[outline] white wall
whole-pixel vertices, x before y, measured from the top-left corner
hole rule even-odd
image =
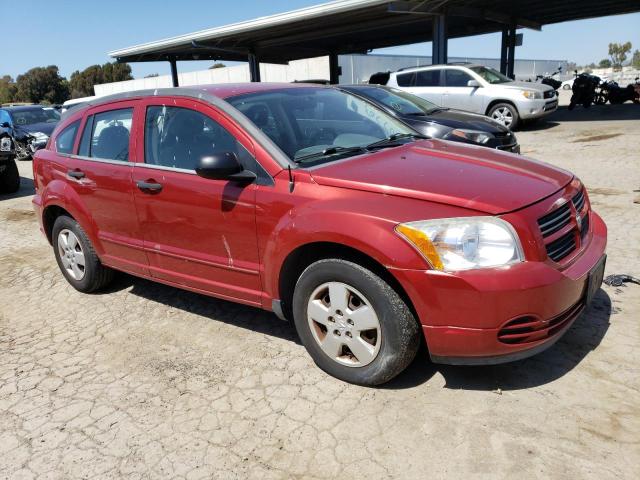
[[[288,65],[266,64],[260,64],[261,80],[267,82],[291,82],[295,80],[316,79],[329,79],[329,61],[327,56],[293,61]],[[179,86],[186,86],[202,85],[223,83],[250,82],[249,68],[247,64],[227,67],[190,72],[179,73]],[[162,76],[96,85],[94,87],[96,96],[103,96],[128,91],[172,87],[171,75]]]

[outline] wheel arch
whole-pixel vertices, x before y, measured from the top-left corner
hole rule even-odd
[[[350,246],[330,241],[318,241],[300,245],[289,253],[285,258],[280,267],[278,279],[278,291],[284,316],[288,319],[292,318],[291,306],[296,283],[303,271],[310,265],[319,260],[334,258],[353,262],[371,271],[387,283],[402,299],[418,322],[418,315],[409,296],[401,284],[385,266],[368,254]]]
[[[510,105],[515,109],[519,116],[520,114],[518,108],[513,101],[505,99],[493,99],[488,105],[485,112],[485,116],[488,116],[491,109],[496,105],[501,103],[505,103]]]
[[[52,204],[44,208],[42,215],[42,221],[44,232],[50,244],[53,244],[53,227],[57,218],[61,216],[67,216],[75,220],[76,220],[74,216],[67,210],[59,205],[55,204]]]

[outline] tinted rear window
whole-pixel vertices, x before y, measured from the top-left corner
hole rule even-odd
[[[57,135],[55,143],[57,153],[72,154],[73,152],[74,143],[77,131],[79,127],[80,121],[78,120],[73,123],[65,128],[61,133]]]
[[[396,76],[398,86],[404,87],[408,87],[415,86],[416,80],[416,75],[415,71],[410,73],[400,74]]]

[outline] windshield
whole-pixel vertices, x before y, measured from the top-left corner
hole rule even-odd
[[[318,163],[361,153],[359,149],[397,134],[409,136],[418,134],[385,112],[365,101],[345,92],[330,88],[299,87],[246,94],[225,99],[232,105],[245,115],[259,128],[293,161]]]
[[[499,72],[491,68],[486,67],[482,66],[475,66],[469,68],[482,77],[486,81],[491,84],[498,84],[503,83],[512,82],[513,80]]]
[[[394,89],[378,87],[358,87],[355,92],[384,105],[394,110],[403,115],[412,115],[419,116],[429,114],[439,109],[437,105],[417,96],[398,89]]]
[[[60,119],[60,115],[54,108],[48,107],[39,107],[35,108],[23,109],[11,111],[10,114],[15,125],[31,125],[41,123],[57,123]]]

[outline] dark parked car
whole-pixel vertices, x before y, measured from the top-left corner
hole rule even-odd
[[[559,340],[593,298],[601,285],[605,262],[606,224],[592,209],[585,187],[571,172],[496,150],[425,138],[373,104],[343,90],[319,85],[251,83],[129,92],[92,102],[67,112],[48,145],[34,156],[35,211],[64,277],[77,291],[90,292],[106,286],[117,270],[192,291],[273,311],[279,317],[292,319],[302,342],[320,368],[345,381],[369,385],[386,382],[410,364],[422,341],[437,363],[484,364],[512,361],[538,353]]]
[[[421,134],[431,137],[494,148],[515,153],[520,153],[520,147],[514,134],[506,127],[491,118],[481,115],[459,110],[440,107],[420,97],[398,89],[377,85],[351,85],[338,87],[344,90],[364,98],[372,102],[408,125]]]
[[[19,189],[20,183],[20,179],[15,159],[15,144],[13,140],[12,133],[8,119],[8,114],[0,109],[0,194],[5,193],[14,193]]]
[[[39,105],[27,105],[25,106],[13,106],[0,108],[0,112],[5,112],[6,114],[2,114],[6,122],[15,142],[16,156],[17,160],[29,160],[36,151],[45,146],[53,130],[60,119],[60,114],[54,107]]]

